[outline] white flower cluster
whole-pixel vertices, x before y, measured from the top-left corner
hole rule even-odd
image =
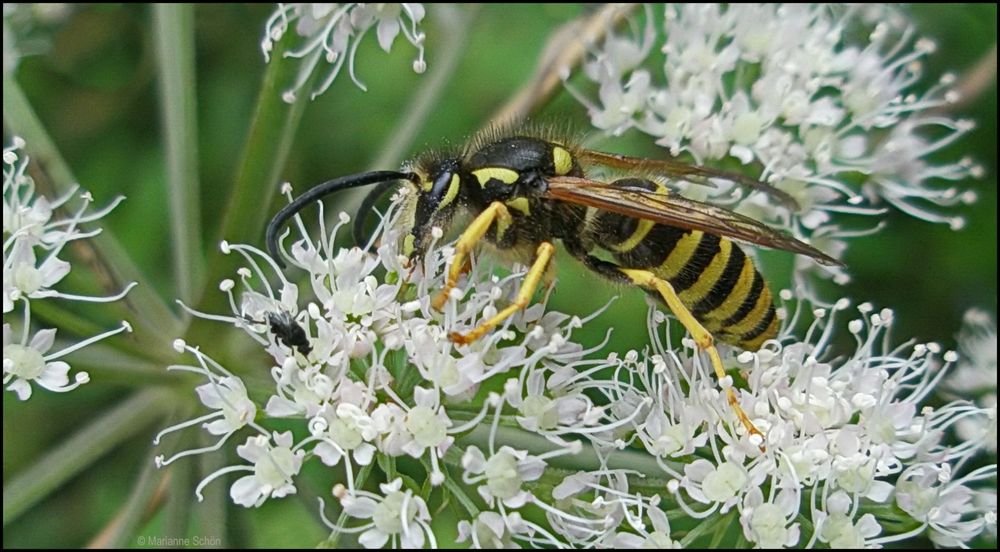
[[[230,297],[231,315],[194,314],[237,327],[259,343],[273,360],[264,400],[254,400],[241,378],[194,347],[178,340],[177,349],[194,355],[196,365],[171,367],[200,373],[207,381],[195,391],[211,413],[165,430],[162,434],[199,424],[220,440],[213,446],[157,458],[158,465],[218,449],[245,427],[252,433],[236,451],[248,464],[226,467],[204,479],[197,491],[224,473],[245,473],[229,489],[234,503],[249,507],[296,492],[296,478],[305,462],[316,460],[334,469],[334,492],[345,515],[328,523],[333,536],[353,532],[364,547],[437,545],[430,514],[448,502],[463,510],[458,539],[476,547],[668,547],[698,543],[739,520],[746,541],[762,547],[802,545],[873,546],[925,534],[946,547],[969,541],[995,521],[995,464],[972,469],[968,460],[989,446],[987,434],[954,446],[946,439],[962,419],[995,420],[995,410],[958,401],[934,409],[924,404],[957,359],[934,344],[890,346],[891,312],[860,305],[861,317],[847,325],[855,345],[848,355],[834,353],[834,314],[846,311],[846,301],[817,312],[803,341],[785,333],[756,354],[721,348],[726,364],[746,371],[740,402],[766,437],[765,451],[752,444],[690,340],[677,347],[664,340],[666,316],[654,308],[649,312],[653,350],[601,357],[571,340],[573,330],[588,321],[533,305],[471,345],[457,345],[447,338],[451,332],[466,332],[512,300],[523,272],[500,278],[475,263],[441,313],[429,306],[454,250],[435,241],[421,261],[411,266],[398,250],[392,213],[382,227],[377,253],[334,247],[340,223],[314,240],[306,235],[290,247],[291,263],[304,274],[308,295],[286,277],[265,253],[251,246],[224,244],[222,250],[245,258],[239,285],[227,279],[220,288]],[[282,434],[264,427],[275,417],[299,421]],[[784,325],[792,328],[808,314],[797,306]]]
[[[346,62],[351,80],[364,91],[367,87],[356,77],[355,66],[356,52],[366,33],[374,27],[380,47],[388,53],[395,39],[401,32],[408,42],[419,50],[412,66],[415,73],[422,73],[427,69],[424,54],[425,35],[418,27],[426,13],[421,3],[294,3],[280,5],[267,21],[261,46],[265,57],[268,61],[275,45],[286,34],[291,24],[301,40],[285,51],[284,56],[303,60],[294,85],[284,95],[285,102],[292,103],[320,64],[324,62],[330,66],[322,82],[311,91],[311,99],[325,92],[337,77]]]
[[[972,129],[972,122],[953,120],[936,109],[958,99],[949,74],[925,92],[916,92],[921,75],[921,60],[935,49],[931,40],[914,40],[914,30],[894,8],[842,7],[808,4],[668,4],[661,20],[647,7],[645,27],[634,36],[611,35],[583,68],[587,78],[597,84],[596,99],[570,86],[570,91],[588,108],[593,126],[617,135],[633,128],[651,136],[673,156],[688,154],[699,164],[736,167],[790,194],[800,206],[795,213],[760,192],[744,198],[744,192],[722,182],[715,191],[693,186],[688,195],[711,195],[714,203],[729,204],[755,218],[777,223],[836,258],[842,256],[848,238],[879,230],[879,224],[866,231],[844,228],[837,214],[880,214],[882,201],[921,219],[963,227],[963,218],[941,213],[942,208],[975,201],[975,193],[941,186],[939,181],[957,181],[982,172],[969,158],[945,165],[931,164],[928,157]],[[825,267],[840,282],[848,280],[842,269]],[[800,270],[819,268],[800,258]],[[657,20],[662,21],[662,42],[657,32]]]
[[[23,401],[31,397],[33,383],[51,391],[66,392],[88,382],[90,376],[85,372],[77,372],[70,384],[69,364],[59,359],[76,350],[115,334],[131,329],[124,320],[121,327],[84,340],[56,351],[51,350],[55,342],[56,329],[40,329],[32,335],[31,302],[51,298],[76,301],[106,302],[120,300],[134,284],[129,285],[121,293],[108,297],[92,297],[69,294],[53,289],[70,271],[72,265],[58,256],[70,242],[95,236],[101,230],[84,231],[79,226],[99,220],[125,198],[119,197],[103,209],[87,213],[92,197],[75,185],[68,193],[53,201],[36,193],[34,181],[27,173],[28,163],[22,138],[14,138],[12,146],[3,150],[4,185],[3,190],[3,361],[4,385]],[[58,216],[60,210],[67,210],[75,198],[81,203],[66,219]],[[20,305],[24,315],[13,325],[8,322],[8,316]]]
[[[887,309],[876,312],[869,303],[857,306],[860,316],[846,324],[855,344],[853,354],[836,355],[834,314],[845,313],[849,302],[842,300],[828,309],[816,309],[804,341],[786,335],[756,353],[742,352],[734,359],[748,377],[742,403],[766,438],[766,452],[761,454],[743,437],[718,422],[716,393],[683,356],[657,342],[652,358],[631,364],[647,391],[661,398],[656,407],[643,414],[635,436],[650,453],[666,460],[695,453],[698,458],[681,469],[661,464],[670,477],[667,487],[687,514],[700,519],[737,509],[746,539],[762,547],[813,546],[819,541],[835,548],[881,545],[925,533],[940,546],[959,546],[978,535],[995,520],[996,463],[972,469],[966,467],[977,454],[995,449],[995,436],[981,431],[955,445],[947,438],[964,423],[995,426],[996,407],[980,408],[962,399],[936,408],[923,404],[950,372],[958,357],[934,343],[893,346],[889,339],[893,313]],[[906,516],[889,515],[884,507],[895,504]],[[809,521],[813,534],[801,535],[803,518]],[[788,323],[804,315],[797,310]]]

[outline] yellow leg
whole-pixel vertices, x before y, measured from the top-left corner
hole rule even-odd
[[[720,380],[726,377],[721,358],[714,344],[714,339],[709,331],[704,328],[683,304],[669,282],[646,270],[620,268],[636,285],[657,290],[663,298],[676,317],[691,335],[698,347],[707,352],[716,375]],[[736,395],[731,387],[726,387],[726,392],[729,403],[740,421],[751,435],[757,435],[761,437],[760,447],[763,452],[763,435],[754,425],[739,404]]]
[[[454,332],[450,336],[453,341],[460,344],[468,344],[478,339],[518,311],[527,307],[531,300],[540,282],[546,273],[555,251],[554,246],[548,242],[542,242],[537,249],[536,258],[534,262],[526,275],[518,294],[513,303],[465,335]]]
[[[432,307],[437,310],[441,310],[448,299],[450,291],[455,287],[468,262],[468,257],[473,248],[496,221],[498,226],[497,235],[502,234],[505,229],[510,226],[512,219],[507,207],[501,202],[493,202],[490,206],[477,216],[462,234],[456,244],[456,250],[450,266],[445,286],[441,293],[432,302]]]

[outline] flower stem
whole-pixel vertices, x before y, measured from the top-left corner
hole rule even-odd
[[[576,454],[569,454],[553,457],[548,462],[552,467],[573,470],[629,469],[646,474],[662,474],[663,470],[659,466],[654,458],[645,452],[634,450],[619,450],[606,454],[606,461],[602,463],[597,453],[591,445],[583,443],[583,450]],[[516,449],[525,450],[534,455],[542,454],[560,448],[540,435],[517,428],[501,426],[497,429],[496,446],[508,445]],[[457,437],[456,443],[464,447],[473,445],[488,451],[490,428],[486,425],[481,425],[464,435]],[[683,471],[678,465],[677,470]]]
[[[198,177],[198,148],[195,83],[193,4],[153,4],[153,18],[155,26],[156,55],[161,96],[161,111],[166,149],[169,208],[172,238],[174,278],[179,298],[189,304],[193,304],[204,276],[200,202],[200,185]]]
[[[228,192],[229,199],[215,243],[224,239],[234,243],[261,243],[262,229],[269,216],[271,202],[277,198],[282,173],[297,130],[309,98],[308,94],[298,94],[290,105],[283,98],[283,92],[294,77],[298,67],[294,60],[283,56],[286,38],[277,44],[266,69],[254,114],[233,187]],[[234,268],[232,258],[220,255],[210,255],[208,282],[218,282],[232,274]],[[200,300],[198,310],[211,312],[226,308],[223,294],[208,294]],[[303,87],[308,90],[316,72]]]
[[[139,526],[151,512],[152,507],[160,501],[165,488],[164,484],[167,478],[167,474],[158,470],[154,462],[149,461],[142,469],[138,479],[131,491],[128,500],[124,503],[110,523],[88,544],[88,548],[125,548],[130,544],[130,540],[137,534]]]

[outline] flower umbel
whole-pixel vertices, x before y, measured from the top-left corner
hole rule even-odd
[[[287,258],[302,275],[303,287],[290,280],[265,253],[251,246],[225,243],[222,251],[244,257],[238,283],[226,279],[219,288],[230,298],[231,315],[193,314],[238,327],[271,356],[271,387],[248,394],[241,378],[196,349],[178,344],[199,359],[190,369],[209,379],[197,392],[212,413],[167,430],[200,425],[221,439],[211,448],[180,452],[167,461],[219,449],[235,432],[253,431],[239,454],[255,464],[221,469],[198,487],[228,472],[247,471],[230,492],[235,503],[250,507],[295,492],[297,473],[315,457],[334,471],[329,474],[346,517],[328,522],[333,540],[356,533],[362,546],[420,546],[437,542],[428,514],[446,497],[462,507],[461,537],[475,545],[578,546],[692,543],[702,534],[666,521],[664,511],[680,512],[710,529],[736,515],[746,540],[759,546],[799,546],[820,543],[875,546],[925,533],[942,544],[971,539],[988,527],[989,504],[995,503],[995,465],[970,470],[968,459],[989,447],[983,440],[953,445],[946,437],[963,420],[990,419],[994,411],[958,401],[931,409],[925,403],[958,358],[935,344],[891,345],[892,312],[861,304],[845,329],[856,344],[851,352],[833,349],[849,301],[809,312],[805,303],[785,304],[786,329],[755,354],[721,346],[724,364],[746,371],[740,402],[767,438],[763,453],[734,417],[708,367],[689,339],[672,346],[666,317],[654,307],[649,318],[654,343],[648,351],[603,356],[572,341],[572,330],[589,321],[550,311],[540,302],[469,345],[456,345],[446,336],[468,330],[516,295],[519,271],[501,279],[475,263],[442,313],[429,305],[453,250],[436,236],[419,265],[399,255],[398,200],[379,227],[376,252],[333,247],[346,215],[329,231],[319,217],[319,239],[304,235],[292,244]],[[301,329],[307,348],[286,343],[260,322],[264,313],[282,311]],[[811,314],[813,321],[804,339],[792,335],[790,328]],[[558,467],[587,454],[595,461],[568,471]],[[277,434],[266,426],[276,417],[292,432]],[[941,486],[920,484],[930,473],[936,473]]]
[[[69,242],[94,237],[100,230],[84,231],[79,226],[94,222],[108,213],[125,198],[119,197],[104,209],[88,213],[88,208],[93,199],[88,192],[79,193],[79,187],[75,186],[62,197],[53,201],[36,193],[34,182],[27,173],[28,163],[23,140],[15,137],[13,145],[3,150],[4,183],[3,194],[3,311],[5,319],[3,334],[4,358],[4,385],[22,400],[30,399],[33,383],[51,391],[64,392],[72,390],[90,380],[88,372],[77,372],[71,385],[68,376],[70,365],[58,359],[74,351],[123,331],[131,331],[130,325],[123,321],[120,327],[66,346],[59,351],[50,351],[55,342],[56,329],[38,330],[32,337],[31,302],[52,298],[72,301],[95,302],[108,302],[122,299],[135,284],[129,284],[121,293],[108,297],[95,297],[70,294],[53,289],[70,272],[71,264],[58,257]],[[23,309],[23,317],[12,326],[6,317],[19,306]],[[60,211],[67,210],[75,198],[81,203],[67,218],[60,218]],[[15,338],[15,326],[21,335]]]
[[[424,6],[418,3],[398,3],[296,4],[281,4],[268,20],[261,45],[266,61],[270,58],[275,43],[282,39],[292,24],[298,41],[284,52],[284,56],[303,60],[295,85],[285,93],[284,99],[290,104],[321,63],[329,64],[326,75],[310,94],[311,100],[329,89],[346,62],[351,80],[363,91],[367,88],[356,76],[355,65],[356,52],[366,33],[374,28],[381,48],[388,53],[400,32],[412,46],[417,48],[418,54],[412,65],[414,72],[421,73],[425,72],[424,47],[425,34],[418,27],[425,15]]]

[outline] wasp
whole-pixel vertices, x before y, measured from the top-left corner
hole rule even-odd
[[[718,340],[754,352],[777,334],[779,324],[768,284],[734,240],[806,255],[828,265],[841,263],[813,247],[756,220],[712,204],[686,198],[668,189],[661,181],[680,180],[712,186],[713,179],[723,179],[764,192],[789,205],[795,204],[787,194],[766,184],[735,173],[677,161],[639,158],[585,149],[543,132],[515,132],[493,129],[482,134],[457,153],[427,153],[398,171],[376,171],[338,178],[310,189],[277,213],[267,226],[266,239],[270,253],[280,265],[277,235],[286,221],[308,204],[338,190],[376,184],[380,190],[400,180],[411,188],[404,218],[409,222],[402,249],[413,259],[422,256],[429,245],[432,227],[448,228],[460,213],[473,217],[458,239],[443,289],[432,301],[433,308],[442,309],[460,278],[472,251],[483,241],[524,261],[529,268],[514,302],[466,334],[453,333],[450,339],[462,345],[476,340],[528,305],[552,263],[557,241],[587,269],[616,283],[640,287],[666,304],[708,357],[718,378],[725,378],[721,358],[714,344]],[[749,432],[760,435],[739,405],[731,387],[726,387],[728,401]],[[623,172],[624,176],[613,180],[594,176],[598,169]]]

